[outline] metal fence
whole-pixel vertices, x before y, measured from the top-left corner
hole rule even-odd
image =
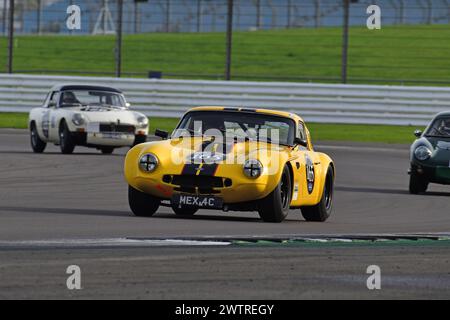
[[[141,111],[150,116],[179,118],[188,108],[195,106],[216,105],[235,107],[268,108],[292,112],[302,116],[306,121],[322,123],[343,123],[409,125],[426,125],[436,113],[450,109],[450,88],[359,85],[325,84],[306,84],[286,83],[184,80],[130,79],[120,78],[19,75],[0,75],[0,111],[24,112],[41,105],[49,88],[55,84],[68,83],[92,84],[113,86],[123,90],[133,109]]]
[[[342,82],[343,20],[345,3],[349,3],[349,30],[347,77],[348,83],[432,85],[450,85],[450,42],[450,0],[360,0],[355,3],[349,0],[233,0],[232,25],[234,32],[231,43],[230,76],[232,80],[271,81]],[[226,79],[227,40],[226,33],[229,0],[151,0],[140,3],[133,0],[15,0],[14,29],[15,37],[11,44],[12,55],[11,71],[18,73],[112,76],[118,73],[128,77],[147,77],[150,71],[159,71],[165,79]],[[0,71],[8,72],[8,3],[12,0],[0,0],[0,29],[6,37],[0,37]],[[382,10],[382,30],[370,30],[366,29],[367,9],[368,4],[378,4]],[[68,30],[66,26],[67,8],[71,4],[78,4],[81,9],[81,30]],[[119,56],[116,35],[118,25],[122,26],[123,39]],[[119,24],[118,3],[123,3],[123,16]]]

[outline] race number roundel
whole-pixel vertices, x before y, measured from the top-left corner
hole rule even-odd
[[[305,155],[306,165],[306,175],[307,189],[309,194],[311,194],[312,193],[314,189],[315,177],[315,173],[314,164],[311,158],[307,155]]]

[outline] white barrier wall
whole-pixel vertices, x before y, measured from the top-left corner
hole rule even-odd
[[[123,90],[133,109],[141,111],[150,116],[159,116],[179,118],[189,107],[197,106],[216,105],[234,107],[267,108],[293,112],[303,117],[307,122],[332,123],[352,123],[406,125],[426,125],[437,112],[450,110],[450,88],[440,87],[421,87],[358,85],[256,82],[142,79],[91,77],[48,76],[0,74],[0,111],[27,112],[32,108],[41,105],[49,89],[56,84],[91,84],[112,86]]]

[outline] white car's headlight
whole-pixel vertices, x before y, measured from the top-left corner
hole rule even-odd
[[[85,118],[82,114],[78,113],[75,113],[72,117],[72,121],[76,126],[80,126],[84,124],[85,124]]]
[[[147,153],[142,156],[139,161],[139,166],[143,172],[152,172],[157,168],[158,164],[158,159],[155,155],[151,153]]]
[[[252,178],[257,178],[262,175],[263,170],[263,166],[259,160],[254,159],[250,159],[246,161],[245,162],[243,168],[244,173],[247,177]]]
[[[141,116],[137,118],[137,124],[138,128],[146,128],[148,125],[148,118],[145,116]]]
[[[432,153],[432,151],[428,148],[425,146],[419,146],[419,147],[415,149],[414,154],[417,159],[421,161],[424,161],[430,158]]]

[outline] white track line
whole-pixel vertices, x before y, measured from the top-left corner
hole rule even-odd
[[[57,247],[150,247],[173,246],[221,246],[230,245],[231,242],[222,241],[194,240],[171,239],[151,240],[125,239],[127,238],[116,238],[112,239],[69,239],[47,240],[8,241],[0,241],[0,247],[4,248],[13,247],[32,247],[36,248]]]

